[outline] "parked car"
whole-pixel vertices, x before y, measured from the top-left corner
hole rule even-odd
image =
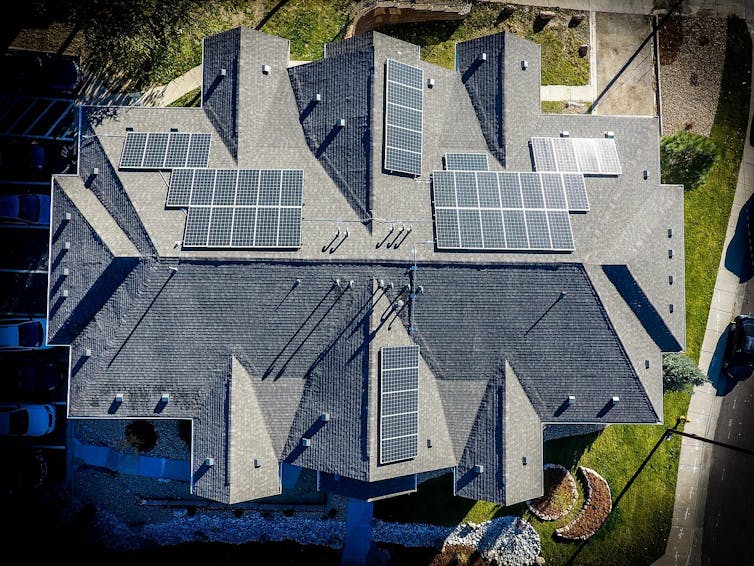
[[[82,82],[82,73],[79,65],[75,59],[58,55],[52,53],[21,50],[12,50],[0,56],[0,72],[4,79],[3,89],[7,92],[20,92],[27,94],[58,96],[69,96],[75,94]]]
[[[50,219],[50,195],[31,193],[33,194],[22,194],[0,195],[0,220],[7,222],[20,223],[34,225],[49,225]]]
[[[45,400],[51,400],[49,396],[58,390],[65,381],[65,373],[62,367],[55,363],[42,360],[22,360],[18,361],[4,361],[0,373],[0,395],[3,400],[22,400],[29,401],[28,397],[41,397]],[[22,396],[26,399],[18,399]]]
[[[45,181],[49,183],[51,174],[66,173],[75,169],[75,160],[69,143],[54,142],[44,143],[36,141],[5,141],[0,144],[0,179],[7,183],[11,183],[19,181]]]
[[[728,377],[735,380],[749,378],[754,372],[754,315],[742,314],[735,317],[734,321],[729,326],[723,360],[723,369]]]
[[[19,351],[33,349],[48,348],[52,346],[46,346],[46,330],[47,322],[45,318],[38,317],[36,318],[10,318],[0,319],[0,351]]]
[[[42,436],[50,433],[55,429],[56,417],[55,407],[51,404],[18,404],[0,405],[0,436]]]

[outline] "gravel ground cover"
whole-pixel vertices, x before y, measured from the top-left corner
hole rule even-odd
[[[685,129],[706,136],[710,134],[719,97],[726,43],[727,20],[723,19],[688,17],[670,17],[659,31],[660,62],[660,78],[664,136]]]

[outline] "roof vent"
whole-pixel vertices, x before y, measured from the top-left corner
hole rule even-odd
[[[672,258],[673,258],[673,251],[672,249],[668,249],[668,255],[669,259]]]
[[[64,268],[62,274],[63,276],[67,276],[71,273],[70,272],[69,268]]]
[[[487,53],[484,52],[480,54],[480,60],[482,61],[486,61],[487,59]]]
[[[133,132],[134,130],[134,128],[130,126],[128,127],[127,127],[124,129],[128,132]]]
[[[528,61],[526,60],[522,60],[521,63],[521,69],[523,70],[527,70],[529,65]]]
[[[68,250],[69,249],[71,248],[71,244],[70,241],[66,241],[64,244],[64,249]]]
[[[474,472],[478,474],[480,474],[484,472],[484,465],[475,465],[473,469]]]
[[[227,71],[225,68],[221,68],[218,73],[218,77],[219,76],[223,77],[227,75]]]
[[[669,275],[668,277],[668,281],[669,285],[673,285],[674,281],[674,279],[673,275]]]
[[[92,351],[90,348],[86,348],[84,351],[84,357],[91,357],[92,355]]]
[[[607,138],[614,138],[615,135],[613,131],[605,131],[603,135]]]
[[[560,133],[560,137],[566,137],[564,138],[570,137],[570,132],[568,131],[561,131]]]
[[[72,216],[70,212],[66,212],[64,216],[64,220],[66,221],[70,221],[72,218]]]
[[[331,419],[330,414],[326,412],[320,415],[320,419],[319,420],[323,422],[329,422]]]
[[[428,438],[427,441],[427,446],[428,448],[432,448],[433,445],[432,440],[433,439]]]
[[[396,310],[400,310],[404,305],[405,304],[403,300],[399,299],[393,305],[393,309]]]
[[[163,393],[161,396],[161,403],[166,404],[169,402],[170,398],[170,397],[169,393]]]
[[[522,459],[522,465],[524,465],[524,466],[528,464],[528,461],[526,456],[523,456]]]
[[[270,65],[265,64],[262,66],[262,70],[263,74],[269,74],[271,70],[271,69]]]
[[[119,404],[123,403],[124,398],[124,394],[122,393],[117,393],[114,398],[114,402]]]
[[[99,169],[98,167],[94,167],[92,171],[92,175],[95,176],[97,176],[99,173]]]
[[[645,169],[643,172],[643,177],[646,181],[649,178],[650,174],[648,169]]]
[[[69,293],[68,289],[64,289],[62,292],[62,296],[64,297],[68,297],[69,295]]]
[[[673,234],[673,232],[672,228],[668,228],[667,235],[668,233],[668,238],[672,238]]]
[[[619,403],[620,399],[618,396],[612,396],[611,401],[612,405],[616,405]]]
[[[301,445],[305,447],[307,447],[311,446],[311,439],[309,438],[301,438]]]
[[[314,102],[319,102],[322,100],[322,96],[321,93],[317,93],[313,95],[312,100]]]
[[[346,122],[345,118],[339,118],[336,125],[341,128],[346,126]]]
[[[569,406],[575,404],[576,398],[574,395],[569,395],[567,399],[567,403]]]
[[[674,304],[672,303],[670,304],[669,305],[669,312],[672,313],[674,312]]]
[[[255,468],[259,468],[262,467],[263,463],[263,460],[260,458],[255,458],[254,461],[254,466]]]
[[[434,78],[428,78],[427,84],[428,88],[432,88],[435,86],[435,82]]]
[[[649,359],[646,359],[644,363],[645,365],[645,369],[649,369],[651,364]]]
[[[349,280],[348,284],[348,288],[352,289],[354,287],[355,283],[355,281],[353,280]]]
[[[207,457],[206,459],[205,457],[204,465],[208,467],[210,467],[214,466],[214,459],[211,457]]]

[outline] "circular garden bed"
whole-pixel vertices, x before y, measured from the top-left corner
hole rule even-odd
[[[552,521],[562,518],[570,512],[578,499],[578,494],[576,482],[569,470],[559,464],[545,464],[544,469],[544,493],[542,497],[527,501],[527,505],[531,512],[541,520]]]

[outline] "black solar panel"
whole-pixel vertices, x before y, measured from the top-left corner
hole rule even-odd
[[[418,452],[418,394],[419,346],[399,346],[397,347],[384,347],[380,349],[381,365],[380,394],[380,463],[385,464],[415,458]]]
[[[121,157],[120,168],[125,169],[169,169],[181,167],[207,167],[210,149],[211,137],[209,133],[157,132],[127,132]]]
[[[385,145],[384,166],[385,170],[412,174],[417,176],[421,175],[422,159],[422,134],[423,90],[423,70],[388,58],[386,65],[385,128]]]

